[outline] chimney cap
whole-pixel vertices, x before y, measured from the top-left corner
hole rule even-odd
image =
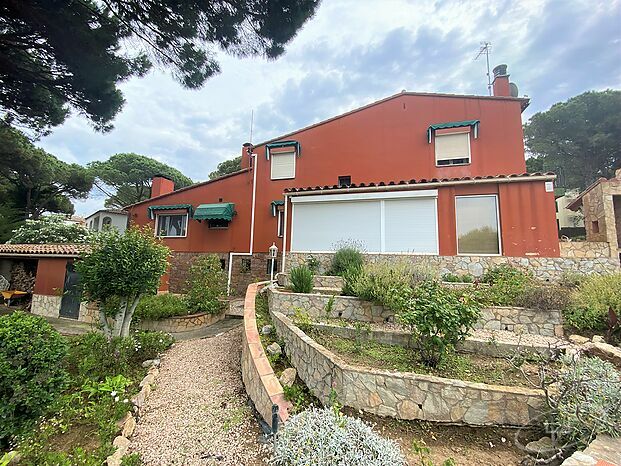
[[[157,173],[152,176],[152,180],[154,178],[163,178],[174,182],[174,180],[168,175]]]
[[[503,76],[507,76],[507,65],[505,64],[500,64],[493,68],[493,73],[494,77]]]
[[[245,147],[252,147],[253,145],[252,143],[248,142],[245,143],[244,142],[242,146]]]

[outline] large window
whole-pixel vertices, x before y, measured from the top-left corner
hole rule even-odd
[[[500,255],[500,245],[497,195],[483,195],[481,196],[456,196],[457,249],[458,254],[487,255]]]
[[[282,179],[288,179],[295,178],[296,152],[287,152],[285,153],[270,153],[271,163],[271,180]]]
[[[188,214],[172,214],[170,215],[157,215],[157,224],[156,228],[157,236],[164,237],[186,237]]]
[[[470,163],[470,132],[460,132],[462,133],[440,134],[436,134],[435,139],[435,149],[436,165],[440,166],[453,165],[460,165]]]

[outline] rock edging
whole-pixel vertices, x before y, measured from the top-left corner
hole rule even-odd
[[[278,406],[278,416],[280,422],[285,422],[289,416],[289,410],[292,405],[285,398],[283,389],[268,360],[261,342],[256,322],[255,302],[256,296],[261,287],[269,282],[251,283],[247,288],[244,305],[244,330],[242,334],[242,354],[241,359],[242,379],[248,395],[254,404],[256,410],[267,424],[272,428],[272,405]]]
[[[212,325],[221,320],[225,317],[225,310],[217,314],[209,314],[204,312],[200,313],[180,316],[175,316],[157,320],[145,319],[138,322],[138,326],[141,330],[156,331],[162,331],[168,333],[180,333],[187,332]]]
[[[134,395],[131,400],[134,414],[128,412],[124,418],[118,424],[121,433],[113,440],[113,445],[117,450],[111,455],[107,457],[106,462],[107,466],[120,466],[123,458],[127,453],[131,443],[130,439],[134,433],[140,413],[144,406],[146,400],[155,384],[155,380],[159,373],[158,365],[160,360],[152,360],[151,365],[146,376],[142,380],[139,385],[141,389],[138,394]]]

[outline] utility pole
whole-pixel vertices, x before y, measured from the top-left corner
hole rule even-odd
[[[482,41],[479,51],[474,60],[479,59],[482,55],[486,55],[487,74],[488,86],[488,90],[490,97],[492,94],[492,84],[490,70],[489,54],[490,56],[492,46],[491,42],[486,41]]]

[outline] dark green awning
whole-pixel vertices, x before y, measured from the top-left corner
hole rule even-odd
[[[284,200],[274,200],[270,203],[270,207],[272,215],[272,216],[276,217],[277,207],[280,206],[284,206]]]
[[[449,122],[434,124],[429,126],[427,131],[428,133],[428,142],[431,143],[432,136],[434,131],[444,129],[456,128],[461,127],[474,127],[474,138],[478,138],[478,126],[480,122],[479,120],[465,120],[463,121]]]
[[[286,141],[283,141],[265,144],[266,150],[266,159],[269,160],[270,158],[270,149],[274,148],[291,147],[295,149],[296,154],[297,158],[301,156],[301,146],[299,142],[294,140],[290,140]]]
[[[189,213],[192,214],[192,204],[175,204],[173,205],[157,205],[148,207],[148,213],[149,219],[154,219],[154,211],[169,210],[174,210],[183,209],[188,210]]]
[[[215,219],[231,221],[235,212],[234,207],[234,203],[218,203],[214,204],[201,204],[196,209],[193,218],[196,220],[217,220]]]

